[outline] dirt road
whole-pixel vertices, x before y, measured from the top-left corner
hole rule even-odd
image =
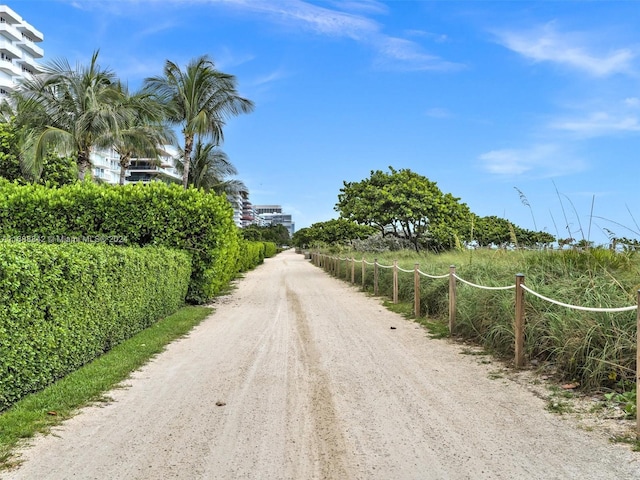
[[[87,409],[23,452],[24,464],[17,470],[0,474],[5,479],[97,479],[101,480],[166,479],[346,480],[581,479],[640,479],[640,456],[626,447],[608,444],[602,437],[574,427],[573,423],[545,411],[544,402],[516,383],[489,377],[490,369],[445,340],[430,340],[422,328],[384,309],[378,301],[329,276],[290,250],[268,261],[239,282],[236,290],[217,304],[216,312],[185,338],[170,345],[165,352],[132,377],[127,387],[110,393],[115,402]]]

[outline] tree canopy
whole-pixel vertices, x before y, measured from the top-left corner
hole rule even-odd
[[[280,224],[266,226],[250,225],[242,229],[242,235],[245,240],[255,241],[272,242],[280,246],[289,244],[290,238],[289,232],[285,226]]]
[[[362,225],[343,218],[329,220],[325,222],[318,222],[313,224],[309,227],[303,228],[295,232],[292,238],[293,245],[297,247],[304,248],[321,243],[328,244],[345,244],[355,239],[364,239],[375,233],[376,228],[366,225]]]
[[[358,182],[343,182],[335,209],[340,213],[341,217],[360,224],[374,227],[384,235],[392,235],[405,238],[413,244],[417,251],[423,246],[436,250],[449,248],[457,239],[462,240],[469,232],[470,211],[466,205],[450,194],[444,194],[438,187],[436,183],[408,169],[396,170],[389,166],[389,172],[371,171],[370,177]]]
[[[169,121],[173,124],[181,127],[184,140],[184,158],[190,160],[196,136],[212,138],[214,145],[219,145],[223,140],[223,127],[229,117],[251,112],[254,107],[253,102],[240,96],[237,91],[235,76],[218,71],[209,56],[201,56],[189,62],[184,71],[173,62],[167,60],[162,76],[146,78],[144,90],[156,96],[167,108]],[[187,188],[189,177],[190,161],[184,161],[183,186]]]

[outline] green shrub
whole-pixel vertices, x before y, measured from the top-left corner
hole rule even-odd
[[[240,249],[238,257],[237,268],[237,272],[244,272],[249,270],[262,263],[264,259],[264,247],[263,242],[242,240],[240,243]]]
[[[36,243],[0,242],[0,369],[0,411],[4,409],[26,394],[40,389],[78,368],[159,319],[177,310],[184,302],[191,272],[190,259],[187,253],[162,247],[128,248],[86,243],[51,245]]]
[[[31,237],[39,241],[58,243],[89,238],[110,244],[164,246],[189,251],[192,259],[192,274],[187,299],[194,303],[203,303],[209,300],[225,286],[236,275],[239,250],[239,233],[234,223],[232,207],[224,197],[192,188],[185,190],[177,185],[168,185],[161,183],[120,185],[98,185],[88,182],[53,188],[36,185],[18,185],[0,180],[0,238]]]
[[[263,263],[264,259],[275,256],[277,252],[277,248],[276,244],[272,242],[256,241],[240,240],[240,249],[237,262],[237,272],[245,272]]]
[[[261,242],[263,243],[264,251],[264,258],[270,258],[276,255],[278,251],[278,249],[276,243],[272,242]]]

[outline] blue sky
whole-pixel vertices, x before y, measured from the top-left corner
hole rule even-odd
[[[293,215],[297,229],[337,217],[334,207],[343,181],[360,181],[377,169],[408,168],[436,182],[442,190],[460,198],[475,214],[503,216],[521,227],[546,231],[567,238],[567,225],[574,238],[606,243],[608,230],[619,236],[638,237],[640,169],[640,2],[585,1],[396,1],[354,0],[334,1],[266,0],[17,0],[6,3],[44,34],[45,61],[61,57],[87,64],[94,50],[100,49],[100,61],[136,89],[145,77],[160,74],[167,58],[183,66],[192,58],[208,53],[220,70],[237,76],[240,94],[256,102],[255,112],[228,121],[223,148],[239,171],[254,204],[280,204]],[[531,208],[522,203],[520,190]]]

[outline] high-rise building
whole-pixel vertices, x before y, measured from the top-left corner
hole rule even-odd
[[[42,69],[37,60],[44,56],[44,51],[37,43],[42,42],[44,38],[43,34],[27,22],[7,5],[0,5],[0,95],[6,95],[15,89],[21,80],[37,73],[41,73]]]
[[[259,220],[253,222],[264,226],[275,225],[283,225],[288,230],[290,235],[295,234],[295,224],[292,219],[292,215],[290,214],[283,213],[281,205],[255,205],[254,209]]]

